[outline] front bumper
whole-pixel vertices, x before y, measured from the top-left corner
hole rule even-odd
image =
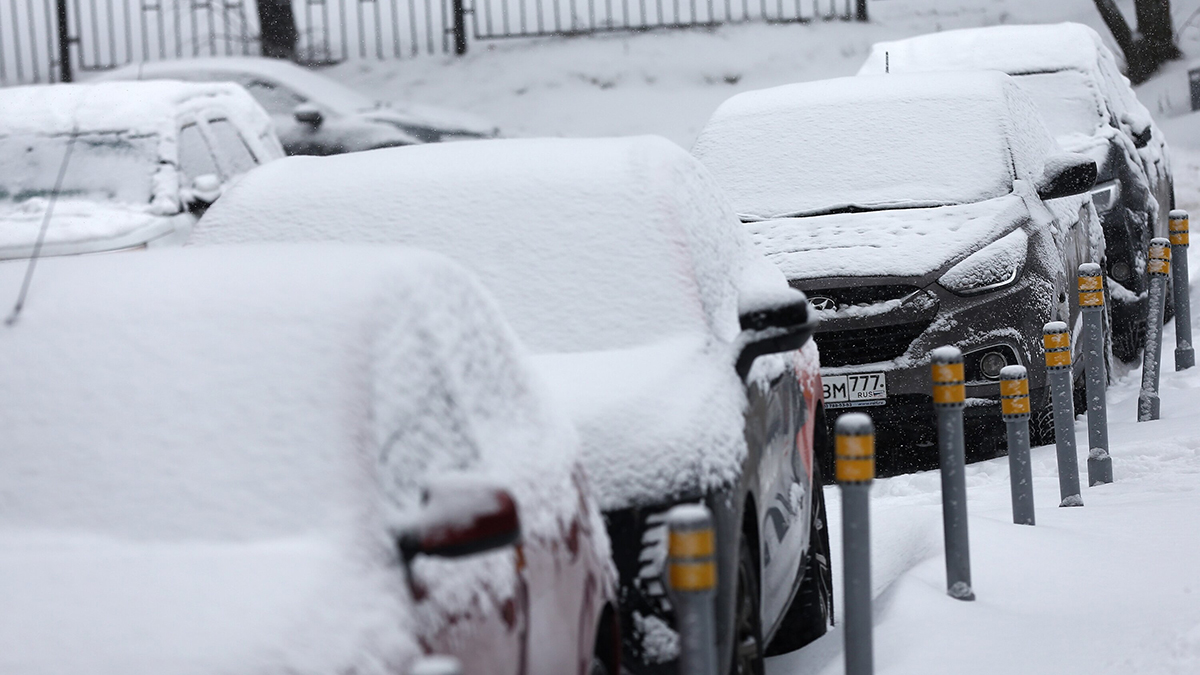
[[[822,279],[794,284],[812,297],[828,298],[839,310],[825,313],[814,339],[820,351],[823,378],[881,372],[886,378],[886,398],[877,405],[839,403],[827,394],[826,409],[830,433],[838,415],[847,411],[866,412],[875,421],[877,471],[884,476],[938,466],[929,353],[941,345],[955,345],[965,353],[967,364],[966,405],[963,418],[970,458],[992,457],[1005,451],[1005,429],[999,410],[999,380],[986,377],[977,363],[985,352],[1000,351],[1008,364],[1026,365],[1033,390],[1045,387],[1045,370],[1040,355],[1042,326],[1050,318],[1053,295],[1036,275],[1028,275],[1010,287],[990,293],[966,297],[953,294],[935,285],[885,279],[875,282],[859,279]]]

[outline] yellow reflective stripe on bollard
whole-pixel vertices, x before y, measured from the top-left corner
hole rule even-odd
[[[965,385],[961,383],[957,384],[935,384],[933,388],[933,403],[944,404],[961,403],[965,402]]]
[[[668,548],[669,554],[672,558],[695,558],[712,556],[715,549],[713,529],[690,531],[672,531],[669,536],[669,544]]]
[[[1045,357],[1047,367],[1063,367],[1071,365],[1071,355],[1069,351],[1047,351]]]
[[[1011,380],[1001,380],[1000,385],[1001,397],[1028,396],[1029,392],[1028,379],[1013,379]]]
[[[1078,276],[1079,304],[1085,307],[1098,307],[1104,305],[1103,282],[1101,276]]]
[[[1170,236],[1169,240],[1172,245],[1189,245],[1189,220],[1188,216],[1178,217],[1173,216],[1169,218],[1169,232]]]
[[[1102,278],[1099,276],[1078,276],[1078,290],[1083,291],[1102,291],[1103,287]]]
[[[955,383],[960,383],[965,381],[965,372],[963,363],[938,364],[936,363],[932,365],[932,376],[935,384],[939,384],[944,383],[948,384]]]
[[[1170,273],[1170,267],[1171,251],[1169,247],[1159,244],[1151,243],[1149,254],[1150,259],[1148,263],[1148,271],[1153,274],[1161,274],[1166,275]]]
[[[1070,345],[1070,336],[1066,331],[1061,333],[1048,333],[1043,336],[1044,347],[1046,350],[1069,349]]]
[[[711,560],[698,562],[669,562],[669,582],[673,590],[680,591],[701,591],[713,589],[716,583],[716,572],[715,563]]]
[[[1031,413],[1030,400],[1027,395],[1022,397],[1002,398],[1002,415],[1018,415]]]
[[[858,435],[854,436],[838,435],[836,439],[836,460],[835,473],[837,482],[859,482],[873,480],[875,473],[874,450],[874,435]]]

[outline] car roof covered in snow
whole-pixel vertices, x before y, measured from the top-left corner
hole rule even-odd
[[[264,111],[244,89],[233,83],[196,83],[159,80],[146,82],[111,82],[25,86],[0,89],[0,135],[40,134],[55,135],[78,133],[122,133],[175,137],[178,117],[184,113],[201,111],[217,104],[237,114],[244,122],[256,125],[256,133],[269,128],[270,122]]]
[[[1010,193],[1014,179],[1034,180],[1041,175],[1043,160],[1054,144],[1029,97],[1008,76],[998,72],[851,77],[789,85],[739,94],[722,103],[702,131],[692,151],[713,173],[743,220],[758,220],[850,210],[934,206],[978,202]]]
[[[240,56],[204,57],[143,62],[131,64],[101,75],[97,80],[150,80],[174,77],[190,79],[187,75],[198,73],[218,73],[228,75],[245,75],[256,76],[281,83],[307,98],[331,107],[340,114],[350,114],[375,107],[374,101],[356,90],[286,60],[260,57]]]
[[[1090,72],[1096,71],[1104,46],[1099,34],[1091,28],[1082,24],[1066,22],[1057,24],[1005,25],[944,31],[893,41],[875,43],[859,74],[883,74],[888,67],[895,73],[917,70],[999,70],[1012,75],[1050,72],[1069,69]]]
[[[657,136],[608,139],[536,139],[477,141],[388,149],[323,158],[291,157],[251,172],[209,210],[193,231],[192,244],[262,241],[319,240],[402,243],[434,249],[463,261],[495,293],[510,320],[535,351],[581,351],[627,347],[681,332],[712,331],[730,341],[737,334],[738,274],[759,264],[768,269],[703,167],[679,147]],[[787,290],[781,275],[777,286]]]

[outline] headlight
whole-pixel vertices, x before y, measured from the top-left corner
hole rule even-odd
[[[1111,181],[1095,188],[1091,192],[1092,199],[1095,207],[1098,213],[1103,213],[1112,209],[1116,204],[1120,197],[1120,181]]]
[[[945,273],[939,281],[942,286],[955,293],[968,295],[998,289],[1009,285],[1016,281],[1024,264],[1027,254],[1028,238],[1023,229],[1017,229],[983,248],[960,262]]]

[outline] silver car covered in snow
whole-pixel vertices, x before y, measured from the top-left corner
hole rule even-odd
[[[283,150],[263,109],[239,86],[226,83],[120,82],[101,84],[67,84],[0,89],[0,259],[29,256],[45,226],[43,255],[79,254],[185,242],[199,214],[236,178],[256,166],[283,157]]]

